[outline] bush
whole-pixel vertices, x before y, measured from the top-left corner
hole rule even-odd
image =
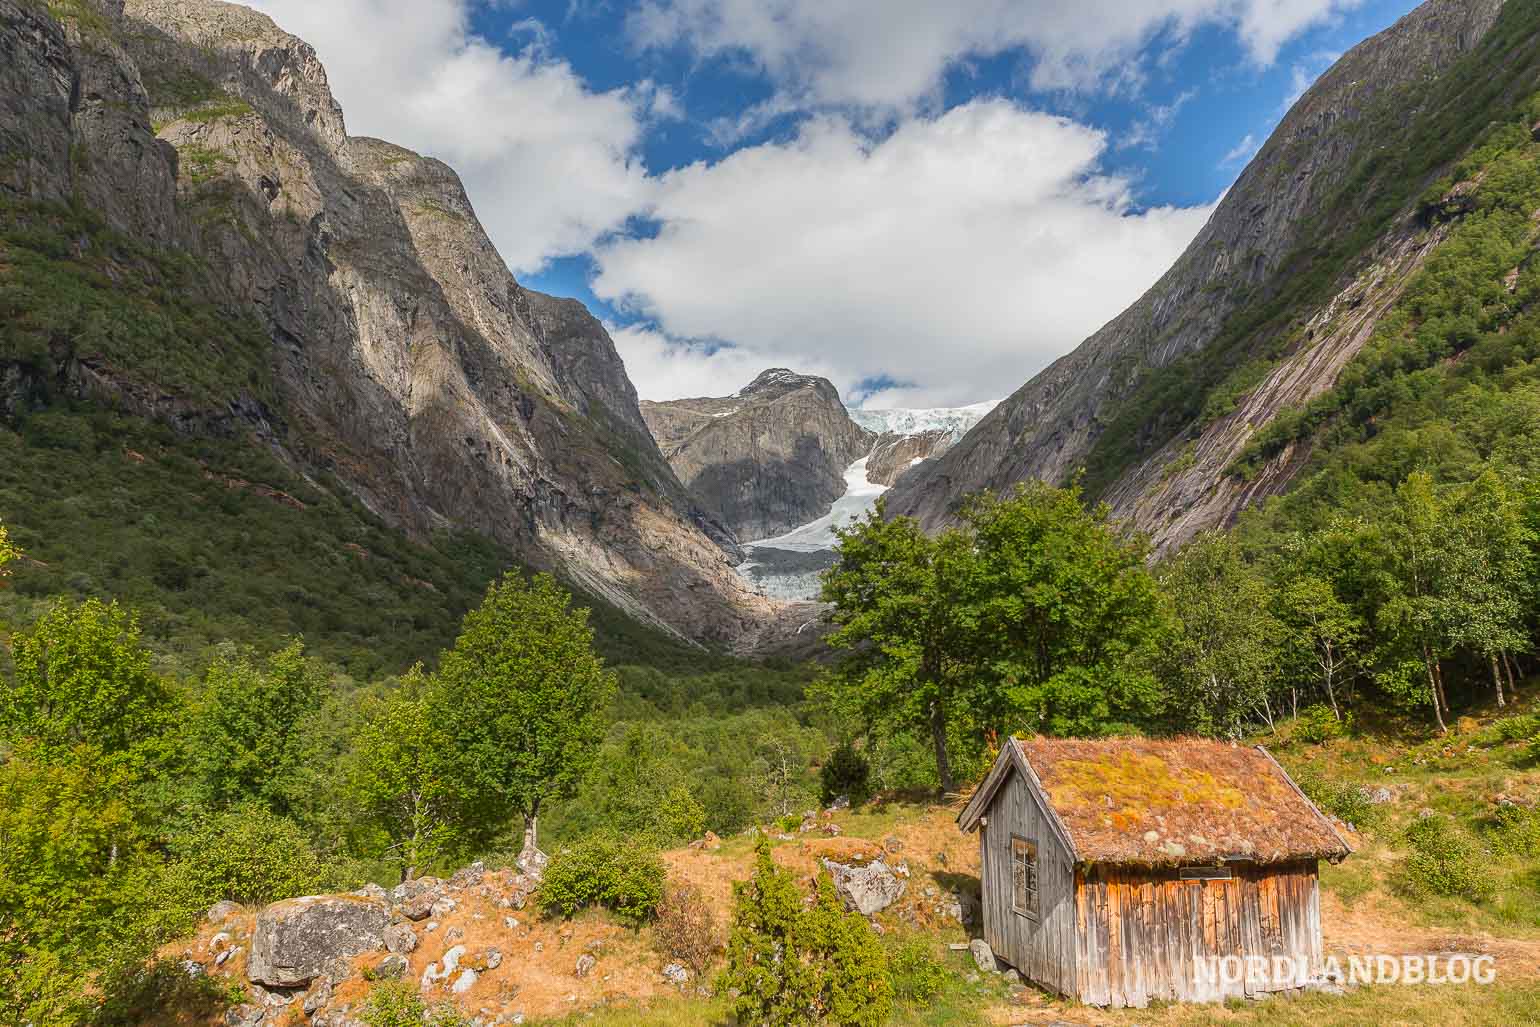
[[[852,805],[860,805],[870,797],[869,777],[870,765],[866,758],[856,750],[850,741],[845,741],[832,752],[821,771],[821,799],[825,806],[840,796],[847,796]]]
[[[416,986],[406,981],[392,981],[377,985],[369,994],[360,1013],[360,1018],[367,1027],[469,1027],[469,1022],[448,1000],[429,1006],[421,997]]]
[[[1338,719],[1330,707],[1317,704],[1309,707],[1300,714],[1295,723],[1293,736],[1311,744],[1321,744],[1331,739],[1343,736],[1346,732],[1348,726]]]
[[[163,882],[167,903],[179,907],[183,915],[196,915],[221,899],[258,907],[276,900],[318,893],[335,884],[300,829],[291,821],[258,806],[246,806],[209,817],[189,834],[177,839],[173,847],[180,857],[166,869]]]
[[[762,839],[756,851],[756,870],[752,881],[735,884],[736,911],[728,944],[728,964],[719,982],[720,989],[736,995],[732,1006],[739,1022],[784,1027],[827,1023],[856,1027],[876,1027],[887,1022],[892,1010],[893,990],[886,954],[869,925],[858,914],[845,912],[837,901],[831,880],[825,875],[819,879],[815,902],[810,908],[791,873],[773,864],[768,843]]]
[[[947,982],[947,970],[932,954],[930,945],[919,937],[910,937],[894,947],[889,957],[890,973],[895,997],[905,1002],[927,1003],[941,992]]]
[[[1518,805],[1501,805],[1494,811],[1489,832],[1494,847],[1503,852],[1520,857],[1540,857],[1540,808],[1527,807]]]
[[[1526,741],[1540,733],[1540,714],[1523,714],[1503,718],[1493,723],[1492,730],[1497,742],[1511,742]]]
[[[704,898],[696,887],[685,885],[669,889],[658,907],[653,929],[657,949],[666,957],[680,961],[691,969],[698,978],[704,975],[721,944],[717,922]]]
[[[1399,883],[1404,891],[1415,897],[1431,895],[1466,898],[1476,902],[1485,902],[1492,897],[1494,890],[1490,863],[1463,830],[1448,817],[1434,815],[1419,818],[1407,829],[1406,836],[1412,851],[1401,863]]]
[[[540,891],[541,902],[548,912],[569,918],[582,908],[597,906],[609,909],[625,922],[636,926],[653,917],[663,896],[665,871],[662,863],[655,854],[618,839],[593,838],[561,851],[553,857],[546,871]]]
[[[1317,807],[1351,825],[1357,830],[1372,828],[1380,821],[1382,813],[1379,807],[1370,801],[1365,787],[1350,783],[1310,775],[1298,777],[1297,782],[1301,789]]]

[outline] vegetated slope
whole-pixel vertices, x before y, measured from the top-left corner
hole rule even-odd
[[[1001,404],[949,453],[900,481],[889,502],[890,512],[917,516],[930,527],[947,522],[963,494],[987,488],[1001,490],[1033,477],[1062,482],[1082,472],[1089,493],[1104,497],[1164,546],[1228,519],[1248,503],[1287,488],[1299,465],[1285,456],[1246,488],[1225,483],[1224,469],[1256,430],[1281,410],[1330,388],[1344,365],[1363,347],[1381,315],[1447,234],[1447,226],[1419,218],[1419,198],[1451,165],[1468,152],[1492,120],[1507,120],[1540,83],[1540,7],[1501,0],[1430,0],[1390,29],[1350,50],[1292,109],[1178,263],[1135,305]]]
[[[798,374],[785,369],[769,369],[734,396],[642,403],[642,412],[666,458],[698,503],[746,542],[776,536],[822,516],[846,490],[845,469],[871,451],[878,437],[852,421],[834,385],[826,379]]]
[[[646,623],[685,637],[726,640],[744,631],[767,609],[730,572],[730,540],[696,509],[652,441],[613,343],[581,305],[523,290],[498,258],[451,169],[384,142],[350,138],[312,48],[245,8],[204,0],[112,0],[49,5],[0,0],[0,225],[0,298],[7,313],[0,344],[0,414],[14,424],[64,400],[115,404],[199,438],[244,439],[269,451],[298,476],[327,477],[384,523],[424,541],[441,530],[480,532]],[[46,534],[29,509],[0,511],[24,533]]]

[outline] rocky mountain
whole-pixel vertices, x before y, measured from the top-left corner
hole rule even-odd
[[[877,436],[853,422],[834,385],[826,379],[798,374],[785,369],[769,369],[732,397],[642,403],[642,413],[668,462],[697,502],[745,542],[779,535],[822,515],[846,491],[845,469],[871,451]]]
[[[1062,483],[1080,475],[1088,491],[1168,547],[1205,528],[1229,522],[1242,508],[1287,489],[1310,456],[1308,438],[1278,449],[1248,477],[1230,472],[1251,439],[1277,418],[1331,389],[1409,281],[1446,239],[1448,220],[1437,212],[1460,207],[1460,197],[1437,184],[1495,119],[1505,118],[1540,86],[1540,7],[1511,0],[1429,0],[1394,26],[1347,52],[1294,106],[1176,265],[1132,307],[1008,398],[944,456],[914,469],[890,494],[889,509],[934,527],[947,522],[962,495],[1036,478]]]
[[[996,405],[993,401],[963,407],[916,409],[854,410],[850,412],[852,419],[879,436],[866,464],[867,480],[890,487],[905,473],[925,461],[939,456],[964,437],[967,431]]]
[[[60,301],[12,311],[0,348],[0,416],[16,417],[60,399],[111,404],[168,423],[187,436],[247,437],[314,482],[335,484],[381,519],[421,538],[445,528],[474,529],[651,625],[694,639],[728,639],[747,631],[768,609],[730,569],[739,554],[728,535],[695,504],[654,443],[620,359],[602,326],[578,303],[534,293],[515,281],[483,230],[455,173],[444,164],[383,141],[351,137],[314,50],[260,13],[214,0],[0,0],[0,214],[34,297],[68,281]]]

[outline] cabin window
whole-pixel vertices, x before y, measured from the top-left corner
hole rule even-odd
[[[1035,919],[1039,916],[1038,850],[1036,844],[1021,837],[1013,836],[1011,842],[1012,886],[1012,905],[1014,912]]]
[[[1179,868],[1179,879],[1184,880],[1230,880],[1232,876],[1231,868],[1226,867],[1212,866],[1189,866]]]

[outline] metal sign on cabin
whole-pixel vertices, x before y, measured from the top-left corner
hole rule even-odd
[[[1203,740],[1091,739],[1011,739],[957,821],[964,831],[980,831],[984,937],[998,957],[1046,988],[1091,1005],[1142,1008],[1152,1000],[1212,1001],[1300,988],[1320,976],[1322,962],[1318,862],[1342,860],[1352,849],[1333,823],[1316,808],[1266,750]]]

